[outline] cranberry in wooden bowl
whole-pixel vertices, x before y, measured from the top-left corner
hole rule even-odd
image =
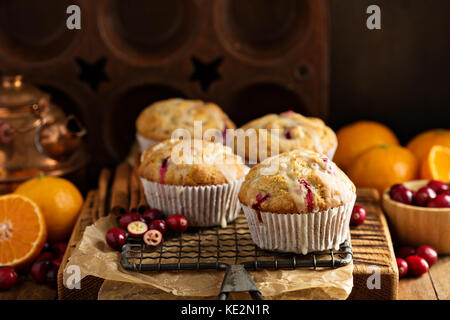
[[[450,254],[450,207],[446,207],[447,203],[447,199],[446,188],[439,184],[442,192],[430,197],[425,201],[420,203],[421,206],[414,201],[410,204],[406,204],[395,200],[390,196],[394,193],[389,189],[385,190],[382,197],[382,202],[383,208],[389,219],[392,230],[397,236],[400,242],[418,246],[424,243],[428,244],[435,248],[440,254]],[[403,186],[414,193],[425,187],[429,187],[432,189],[437,189],[438,182],[423,180],[417,180],[403,183]]]

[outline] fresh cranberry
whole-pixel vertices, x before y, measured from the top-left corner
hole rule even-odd
[[[426,186],[421,188],[415,193],[414,198],[414,202],[419,206],[421,206],[426,207],[428,202],[429,201],[437,196],[435,191],[429,187]]]
[[[14,286],[17,281],[18,277],[17,274],[13,268],[9,267],[0,267],[0,290],[8,290]]]
[[[353,208],[350,221],[352,225],[357,226],[358,226],[364,223],[366,218],[367,213],[364,207],[357,205],[356,204]]]
[[[155,229],[159,231],[164,235],[165,234],[167,230],[167,226],[165,221],[160,219],[158,219],[150,222],[149,226],[149,230],[151,230]]]
[[[438,194],[435,199],[430,199],[427,205],[427,207],[432,208],[450,208],[450,195],[446,194]]]
[[[164,184],[165,182],[165,177],[168,169],[170,156],[168,156],[162,160],[161,165],[159,172],[160,176],[160,180],[161,184]]]
[[[285,131],[285,138],[289,140],[292,139],[292,135],[291,130],[292,132],[293,127],[289,127],[291,128],[286,128]]]
[[[64,254],[67,248],[67,243],[63,242],[59,242],[52,245],[52,250],[56,258],[57,257],[62,257]]]
[[[149,223],[154,220],[161,219],[163,216],[162,212],[159,210],[155,208],[149,208],[151,209],[147,209],[143,214],[143,217],[147,223]]]
[[[392,200],[405,204],[409,204],[408,205],[412,204],[413,200],[414,193],[403,185],[399,184],[393,186],[390,190],[390,196]]]
[[[57,282],[58,267],[52,265],[50,269],[47,272],[45,277],[45,281],[50,284],[54,286],[56,286]]]
[[[300,181],[307,191],[306,196],[307,209],[308,211],[312,211],[314,208],[314,196],[311,190],[311,186],[310,185],[306,180],[302,178]]]
[[[450,190],[446,190],[448,191],[444,191],[438,195],[449,195],[450,197]]]
[[[121,216],[119,223],[122,228],[126,230],[129,223],[136,221],[145,221],[143,217],[138,213],[134,212],[128,212],[130,213],[126,213]]]
[[[120,251],[123,245],[125,244],[126,240],[126,235],[124,231],[122,229],[118,228],[111,228],[106,234],[106,240],[108,244],[112,249]]]
[[[408,265],[409,273],[410,275],[415,276],[420,276],[428,272],[429,268],[429,266],[427,262],[424,258],[417,256],[411,256],[406,258],[406,261]]]
[[[37,261],[33,263],[30,273],[31,276],[36,282],[41,283],[45,282],[47,273],[50,269],[52,266],[51,261],[47,260],[40,260],[42,261]]]
[[[430,267],[435,263],[436,263],[438,259],[438,255],[436,251],[433,247],[425,245],[421,245],[423,246],[419,246],[416,251],[416,255],[421,257],[425,259]]]
[[[48,252],[49,251],[45,252],[42,252],[39,256],[35,261],[49,260],[50,261],[54,259],[54,256],[52,252]]]
[[[128,233],[133,237],[141,237],[147,232],[148,228],[147,224],[141,221],[135,221],[128,224],[127,229]]]
[[[159,230],[155,229],[151,229],[144,234],[143,239],[144,243],[148,245],[155,246],[156,246],[162,243],[163,237],[162,233]]]
[[[62,257],[57,257],[59,258],[56,258],[51,261],[52,265],[57,267],[59,268],[62,262]]]
[[[169,229],[175,232],[180,233],[185,232],[188,227],[188,222],[185,216],[180,214],[172,214],[167,217],[166,222],[166,223]]]
[[[434,190],[437,194],[439,194],[445,191],[449,191],[450,190],[450,186],[445,183],[441,181],[436,180],[432,180],[428,183],[428,187],[429,187]]]
[[[49,242],[45,242],[45,243],[41,251],[44,252],[51,251],[51,244],[50,246]]]
[[[416,254],[416,249],[410,246],[402,246],[396,250],[396,256],[401,258],[405,259],[410,256],[412,256]]]
[[[399,273],[399,277],[401,278],[407,275],[408,271],[408,263],[402,258],[396,258],[397,265]]]
[[[260,192],[256,197],[256,201],[253,205],[252,203],[252,210],[253,208],[256,212],[258,220],[262,223],[263,222],[261,214],[261,205],[266,201],[270,198],[270,194],[267,194],[263,196]]]

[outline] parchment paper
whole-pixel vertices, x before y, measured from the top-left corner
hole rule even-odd
[[[68,284],[66,278],[72,274],[65,271],[72,265],[79,266],[81,273],[81,278],[90,275],[105,279],[98,295],[98,299],[217,299],[225,272],[209,271],[142,272],[126,271],[120,264],[120,253],[109,248],[105,240],[105,235],[108,229],[117,226],[117,219],[111,215],[100,219],[93,225],[87,227],[80,242],[70,258],[64,273],[64,285]],[[286,270],[265,270],[249,272],[265,299],[346,299],[350,293],[353,285],[353,264],[344,267],[333,269],[312,270],[308,269]],[[230,298],[239,299],[246,299],[249,295],[243,294],[235,294]]]

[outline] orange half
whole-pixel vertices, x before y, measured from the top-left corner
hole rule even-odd
[[[39,208],[33,201],[23,196],[13,194],[0,196],[0,266],[22,267],[34,260],[38,256],[44,245],[47,233],[44,217]]]
[[[432,148],[422,164],[421,171],[421,175],[423,179],[431,179],[443,181],[447,182],[450,181],[450,148],[438,145],[433,147]]]

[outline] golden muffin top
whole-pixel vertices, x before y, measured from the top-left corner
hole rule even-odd
[[[173,132],[177,129],[185,129],[191,134],[191,138],[194,139],[194,121],[201,121],[203,132],[209,129],[216,129],[219,133],[224,133],[226,129],[234,129],[235,125],[222,110],[218,105],[208,102],[204,102],[200,100],[189,100],[176,98],[156,102],[150,105],[141,112],[136,121],[137,133],[144,137],[152,140],[161,141],[171,138]],[[203,139],[203,137],[195,137],[195,139]]]
[[[247,175],[240,190],[239,197],[240,202],[256,210],[275,213],[306,213],[323,211],[343,205],[355,199],[356,195],[356,190],[354,185],[348,177],[325,155],[311,151],[303,150],[295,150],[269,158],[252,168]]]

